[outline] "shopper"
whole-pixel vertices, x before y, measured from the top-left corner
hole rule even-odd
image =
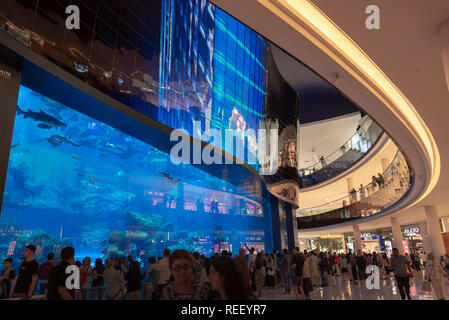
[[[157,300],[162,293],[162,290],[165,285],[169,282],[170,278],[170,263],[169,265],[170,257],[170,251],[167,247],[163,252],[163,258],[157,262],[156,269],[156,290],[152,297],[153,300]]]
[[[275,281],[275,267],[273,254],[269,254],[266,266],[267,270],[266,281],[266,286],[271,289],[274,289]]]
[[[26,246],[23,259],[19,269],[19,273],[13,293],[13,297],[17,298],[26,299],[30,299],[32,296],[36,287],[39,275],[39,267],[38,263],[34,259],[34,254],[36,250],[36,246],[31,244]]]
[[[244,281],[250,285],[250,281],[248,267],[248,260],[246,256],[245,255],[245,249],[241,248],[239,250],[239,254],[235,257],[233,259],[238,271],[239,271],[240,275],[243,280]]]
[[[130,264],[129,270],[125,277],[125,281],[127,281],[128,289],[127,288],[128,294],[128,300],[141,300],[142,298],[142,291],[141,284],[144,277],[141,275],[140,266],[139,262],[135,261],[131,261]]]
[[[53,268],[50,273],[48,280],[48,285],[47,300],[75,300],[75,287],[67,287],[67,278],[74,272],[70,273],[68,271],[68,266],[75,266],[75,258],[74,260],[75,251],[73,247],[67,246],[62,249],[60,257],[63,260]]]
[[[305,297],[306,300],[310,300],[309,293],[313,290],[313,286],[310,277],[310,273],[307,255],[303,254],[299,257],[301,257],[303,263],[302,278],[302,285]]]
[[[144,274],[143,278],[145,278],[148,276],[147,280],[144,281],[144,299],[146,299],[147,295],[151,295],[155,292],[156,286],[156,275],[157,271],[156,266],[156,261],[155,257],[150,257],[148,260],[149,264],[147,269]]]
[[[261,290],[263,277],[262,272],[263,260],[261,252],[257,253],[257,254],[254,266],[255,272],[255,284],[257,292],[257,296],[260,297],[261,295]]]
[[[282,259],[280,263],[280,267],[281,275],[284,281],[284,294],[291,294],[290,269],[291,261],[289,253],[287,249],[283,249],[282,252]]]
[[[49,276],[51,271],[55,264],[53,260],[54,258],[54,253],[49,253],[47,256],[47,261],[42,264],[39,269],[39,275],[40,285],[39,283],[40,290],[40,294],[46,294]]]
[[[350,259],[349,261],[351,266],[352,278],[354,284],[357,285],[358,285],[358,280],[362,280],[358,278],[360,277],[359,276],[358,267],[356,262],[356,258],[354,254],[350,254]]]
[[[175,250],[169,258],[169,267],[173,276],[174,280],[170,282],[163,287],[160,299],[163,300],[206,300],[211,299],[212,293],[209,285],[205,282],[195,282],[192,275],[191,270],[193,259],[192,255],[185,250]],[[215,259],[216,262],[219,259]]]
[[[90,285],[93,274],[93,269],[91,266],[91,258],[89,257],[85,257],[82,262],[82,264],[80,268],[80,279],[81,299],[83,300],[87,300],[87,295]]]
[[[299,248],[295,247],[293,250],[292,264],[292,268],[294,271],[295,278],[294,285],[294,291],[297,298],[299,300],[301,295],[302,300],[305,300],[305,296],[303,286],[303,273],[302,275],[304,261],[301,257],[299,253]]]
[[[329,267],[329,264],[327,259],[325,253],[322,252],[320,255],[319,269],[322,283],[321,284],[322,287],[328,286],[327,276]]]
[[[103,300],[104,278],[103,279],[104,275],[105,268],[103,264],[101,259],[97,258],[95,261],[95,266],[93,270],[93,278],[91,286],[92,288],[92,293],[91,298],[95,298],[99,300]]]
[[[393,271],[394,269],[394,274],[396,281],[402,300],[406,300],[405,299],[407,295],[408,300],[411,300],[410,293],[409,273],[411,272],[408,259],[404,255],[400,255],[397,248],[393,248],[393,254],[391,260],[391,264]]]
[[[0,277],[0,299],[6,299],[10,297],[11,289],[13,281],[16,276],[16,272],[15,271],[12,267],[12,262],[14,261],[10,258],[8,258],[4,260],[4,269],[1,274]]]
[[[343,275],[343,279],[346,280],[348,277],[348,270],[349,272],[348,265],[348,261],[345,255],[341,255],[339,260],[340,260],[341,267],[341,271]]]
[[[243,279],[235,260],[220,258],[211,263],[210,272],[208,279],[211,284],[211,288],[219,293],[221,300],[255,300],[256,298],[253,294],[248,282],[247,279]]]
[[[317,252],[318,251],[314,250],[308,259],[310,273],[311,275],[311,279],[313,286],[318,287],[320,284],[320,273],[318,265],[319,264],[319,260],[317,256]]]
[[[127,290],[124,284],[124,280],[122,275],[120,271],[115,268],[115,262],[113,258],[108,258],[106,261],[106,269],[103,275],[105,286],[106,299],[111,300],[120,300],[126,294]]]
[[[431,283],[432,288],[433,288],[435,293],[438,300],[445,300],[443,287],[442,285],[442,281],[445,277],[449,279],[449,275],[447,275],[445,271],[438,262],[435,258],[433,253],[429,252],[427,256],[428,259],[426,264],[425,271],[425,280]]]

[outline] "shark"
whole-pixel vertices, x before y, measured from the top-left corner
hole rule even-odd
[[[66,127],[67,125],[54,117],[48,114],[42,110],[39,111],[41,112],[34,112],[29,109],[26,112],[23,110],[18,106],[17,107],[17,114],[19,115],[23,115],[25,119],[30,118],[40,123],[36,126],[43,129],[50,129],[54,127],[56,128],[61,127]]]

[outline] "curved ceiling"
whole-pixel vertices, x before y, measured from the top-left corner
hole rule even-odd
[[[409,208],[427,196],[435,187],[439,179],[441,168],[440,154],[433,136],[414,105],[357,44],[317,7],[312,2],[305,0],[263,0],[255,1],[247,0],[237,1],[213,0],[213,2],[281,47],[333,84],[341,91],[359,105],[374,119],[380,124],[394,141],[405,153],[415,171],[416,177],[414,186],[407,198],[394,208],[395,212]],[[344,1],[346,5],[340,1],[332,3],[333,9],[345,7],[345,12],[353,1]],[[343,16],[349,21],[354,10],[348,10]],[[385,54],[385,47],[379,46],[377,41],[377,50]],[[364,28],[364,19],[363,21],[359,28]],[[392,210],[387,210],[384,214],[390,214]],[[363,16],[364,9],[358,13]]]

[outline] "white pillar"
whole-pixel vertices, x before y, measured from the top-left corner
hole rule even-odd
[[[354,246],[354,253],[357,254],[358,250],[363,250],[362,246],[361,239],[360,229],[358,225],[353,225]]]
[[[436,259],[439,260],[440,255],[445,254],[445,250],[444,245],[443,238],[441,233],[439,217],[438,218],[437,210],[435,206],[425,206],[426,220],[429,235],[430,245]]]
[[[404,256],[404,251],[402,235],[401,226],[397,217],[391,217],[391,221],[393,240],[393,248],[397,248],[398,249],[400,254]]]
[[[428,253],[428,252],[432,251],[429,236],[427,225],[425,222],[423,222],[419,224],[420,233],[422,238],[423,244],[423,248],[424,252]]]

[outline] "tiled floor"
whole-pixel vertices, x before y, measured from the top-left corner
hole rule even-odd
[[[401,298],[397,288],[393,277],[384,280],[380,280],[380,288],[371,290],[367,289],[365,285],[360,283],[356,285],[341,276],[329,276],[329,286],[325,287],[314,287],[314,291],[310,293],[311,300],[400,300]],[[410,281],[411,286],[410,291],[412,300],[434,300],[433,292],[422,292],[423,272],[415,272],[413,277]],[[284,287],[277,286],[273,289],[262,288],[262,296],[258,299],[267,300],[295,300],[296,296],[293,292],[289,295],[283,295]],[[444,279],[445,298],[449,300],[449,282]]]

